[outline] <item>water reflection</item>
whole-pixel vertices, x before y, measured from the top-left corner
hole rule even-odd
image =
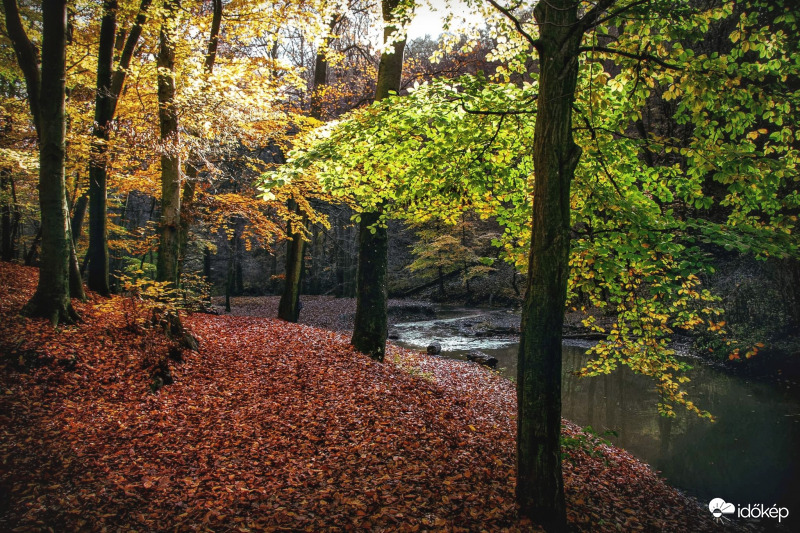
[[[695,361],[686,389],[696,405],[713,413],[716,419],[714,423],[678,409],[675,419],[666,419],[658,415],[656,408],[658,397],[651,380],[623,368],[611,374],[592,378],[578,378],[571,371],[581,368],[589,358],[585,354],[586,346],[564,345],[563,416],[583,426],[591,426],[599,433],[612,430],[616,435],[607,438],[653,466],[673,485],[706,502],[715,497],[739,504],[758,503],[788,507],[790,514],[787,525],[791,531],[800,521],[800,461],[796,458],[800,439],[800,402],[795,394],[773,383],[753,382]],[[441,341],[449,357],[463,358],[469,349],[479,349],[498,358],[501,371],[506,377],[515,378],[517,347],[515,339],[500,339],[502,346],[470,343],[468,337],[451,342],[433,320],[427,327],[419,327],[407,324],[398,330],[401,342],[411,347],[423,347],[431,340]]]

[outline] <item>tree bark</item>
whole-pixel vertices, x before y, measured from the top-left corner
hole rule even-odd
[[[2,0],[5,13],[6,29],[9,38],[12,42],[17,61],[25,79],[28,102],[38,137],[40,137],[40,105],[41,73],[38,67],[38,56],[36,48],[27,35],[21,20],[16,0]],[[50,9],[57,9],[60,4],[57,4]]]
[[[76,201],[72,211],[71,224],[73,243],[77,244],[83,232],[83,224],[87,210],[89,201],[89,197],[88,193],[84,193]]]
[[[142,0],[136,20],[123,46],[117,71],[113,69],[114,55],[123,36],[116,32],[118,4],[118,0],[105,0],[99,38],[94,123],[92,133],[93,137],[90,149],[89,174],[89,204],[90,218],[89,225],[88,276],[88,287],[104,296],[110,295],[110,263],[108,245],[107,179],[108,173],[107,149],[110,136],[110,127],[135,47],[138,42],[151,0]]]
[[[103,296],[110,295],[109,276],[109,263],[107,217],[107,149],[109,138],[109,127],[113,116],[116,98],[111,92],[113,62],[116,34],[116,18],[118,7],[118,0],[104,0],[99,40],[93,136],[90,152],[89,173],[89,197],[90,209],[88,283],[89,288]]]
[[[157,263],[157,279],[178,285],[178,268],[180,249],[181,199],[181,177],[179,145],[178,119],[175,101],[176,90],[174,77],[175,63],[175,49],[174,36],[179,4],[176,0],[166,0],[164,7],[164,17],[160,33],[159,51],[157,60],[158,70],[158,90],[160,137],[162,144],[161,167],[161,203],[160,234]]]
[[[521,333],[518,361],[517,476],[516,496],[521,514],[541,524],[549,531],[566,531],[566,516],[560,448],[561,412],[562,333],[569,268],[568,259],[570,244],[570,187],[580,155],[572,134],[572,108],[577,80],[579,47],[582,35],[577,18],[578,4],[570,0],[551,0],[538,3],[533,13],[540,32],[538,48],[540,59],[539,90],[533,152],[535,175],[531,246],[529,260],[528,285],[523,306]]]
[[[42,227],[40,273],[36,292],[26,305],[23,312],[29,316],[39,316],[48,318],[54,326],[60,323],[70,323],[79,318],[71,306],[69,287],[69,266],[70,254],[69,231],[69,214],[67,206],[64,170],[65,156],[65,73],[67,31],[67,12],[65,0],[52,0],[42,4],[43,23],[41,84],[38,93],[40,100],[38,104],[39,115],[35,119],[39,126],[40,154],[39,191]]]
[[[278,317],[289,322],[297,322],[299,315],[299,299],[301,291],[301,283],[304,253],[306,244],[303,238],[302,232],[292,232],[290,227],[291,238],[287,248],[285,274],[285,283],[279,306]],[[315,60],[315,67],[312,91],[310,115],[314,118],[320,119],[322,115],[320,93],[327,80],[327,64],[323,51],[318,50]],[[288,209],[298,215],[301,215],[295,200],[288,200],[287,205]],[[306,223],[304,218],[304,228]]]
[[[383,212],[380,208],[373,212],[362,213],[359,228],[359,243],[357,283],[357,304],[352,344],[357,350],[379,361],[383,361],[388,330],[387,322],[388,298],[386,278],[388,259],[388,233],[385,225],[379,223]],[[392,51],[382,53],[379,67],[375,99],[380,100],[388,97],[393,92],[399,92],[401,81],[405,40],[394,42]],[[382,0],[383,21],[390,21],[401,0]],[[393,25],[387,24],[384,33],[384,42],[387,42],[396,29]]]
[[[24,255],[24,266],[33,266],[38,254],[38,249],[41,242],[42,232],[41,225],[37,231],[31,244],[31,248]]]
[[[378,361],[383,361],[388,330],[387,268],[388,264],[388,232],[386,227],[378,225],[381,214],[378,212],[362,213],[359,229],[358,265],[355,325],[351,344],[360,352],[368,355]]]
[[[0,171],[0,189],[4,195],[8,200],[3,204],[0,219],[2,238],[2,261],[10,262],[14,259],[15,253],[15,227],[18,223],[18,211],[15,199],[12,193],[13,183],[13,177],[7,171]]]
[[[291,232],[291,226],[289,230],[292,236],[287,247],[284,290],[279,303],[278,317],[289,322],[298,322],[300,308],[299,310],[300,285],[303,266],[303,262],[305,243],[300,232]],[[300,211],[295,201],[289,199],[289,209],[300,216]],[[305,225],[305,219],[302,224]]]

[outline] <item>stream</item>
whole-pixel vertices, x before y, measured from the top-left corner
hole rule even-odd
[[[751,380],[731,374],[695,358],[687,358],[693,367],[687,374],[692,380],[685,386],[692,401],[715,416],[714,424],[676,407],[677,417],[665,420],[656,411],[658,396],[650,379],[623,368],[609,375],[581,379],[571,373],[589,361],[584,351],[592,344],[579,341],[565,341],[563,353],[564,372],[562,386],[563,417],[585,427],[590,426],[599,434],[652,466],[673,486],[705,503],[716,497],[740,506],[751,504],[786,507],[790,517],[781,521],[786,530],[800,531],[800,424],[800,400],[796,391],[783,384]],[[508,311],[453,309],[441,308],[432,319],[397,323],[391,327],[395,343],[414,349],[424,349],[433,340],[442,344],[442,356],[466,360],[467,351],[477,349],[498,359],[498,371],[507,378],[516,379],[518,337],[502,331],[480,337],[472,334],[488,324],[518,324],[518,316]],[[777,524],[777,518],[759,521],[770,530]]]

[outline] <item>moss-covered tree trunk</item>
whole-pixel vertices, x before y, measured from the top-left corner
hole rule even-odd
[[[167,0],[164,5],[164,16],[160,33],[159,51],[157,60],[158,70],[158,91],[160,136],[162,144],[161,165],[161,214],[159,228],[160,233],[157,263],[157,280],[167,281],[177,285],[179,265],[181,212],[181,162],[179,147],[178,119],[175,100],[176,89],[174,76],[175,64],[175,46],[174,37],[179,3],[174,0]]]
[[[40,274],[36,292],[25,307],[25,313],[31,316],[44,316],[54,324],[74,321],[77,316],[70,304],[69,270],[70,251],[69,216],[64,175],[65,151],[65,71],[67,28],[67,13],[65,0],[44,1],[42,8],[43,24],[41,81],[39,86],[38,123],[40,151],[39,193],[42,225]]]
[[[351,343],[359,351],[379,361],[383,361],[385,354],[385,346],[388,333],[387,304],[388,233],[386,226],[378,226],[381,212],[362,213],[359,229],[358,268],[356,297],[357,301],[354,332]]]
[[[387,228],[379,224],[382,212],[378,209],[374,211],[362,213],[359,228],[359,241],[357,287],[357,304],[352,344],[357,350],[379,361],[383,361],[388,330],[388,293],[387,289],[388,235]],[[401,81],[405,40],[401,40],[394,43],[391,50],[382,53],[379,67],[375,99],[380,100],[388,97],[393,92],[399,92]],[[401,0],[382,0],[383,21],[390,22]],[[386,43],[396,30],[395,25],[387,24],[383,34]]]
[[[552,0],[537,4],[534,14],[540,33],[538,44],[540,63],[539,89],[533,153],[535,177],[532,223],[532,240],[529,259],[528,285],[523,306],[518,368],[517,477],[516,496],[520,512],[551,531],[562,531],[567,529],[560,448],[561,408],[562,332],[569,269],[568,260],[570,244],[570,187],[580,155],[572,135],[572,108],[577,80],[579,47],[582,35],[577,16],[578,5],[571,0]]]

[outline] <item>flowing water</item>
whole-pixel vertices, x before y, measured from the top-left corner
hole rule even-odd
[[[796,390],[784,384],[755,381],[730,374],[696,359],[688,359],[693,368],[687,373],[691,379],[686,388],[693,402],[715,416],[715,423],[682,411],[673,419],[664,419],[656,411],[658,396],[650,379],[633,373],[624,368],[609,375],[581,379],[572,373],[588,360],[585,352],[589,344],[564,342],[563,416],[583,426],[590,426],[598,433],[612,432],[606,438],[653,466],[672,485],[704,502],[718,497],[738,505],[759,504],[788,508],[790,515],[782,524],[790,531],[800,524],[800,401]],[[517,338],[512,335],[473,337],[471,326],[495,322],[508,323],[517,318],[504,311],[451,310],[438,311],[435,319],[395,324],[392,328],[398,344],[422,350],[432,341],[441,342],[444,356],[463,359],[469,350],[478,349],[499,359],[498,371],[512,380],[516,376]],[[768,519],[761,524],[771,527],[776,520]]]

